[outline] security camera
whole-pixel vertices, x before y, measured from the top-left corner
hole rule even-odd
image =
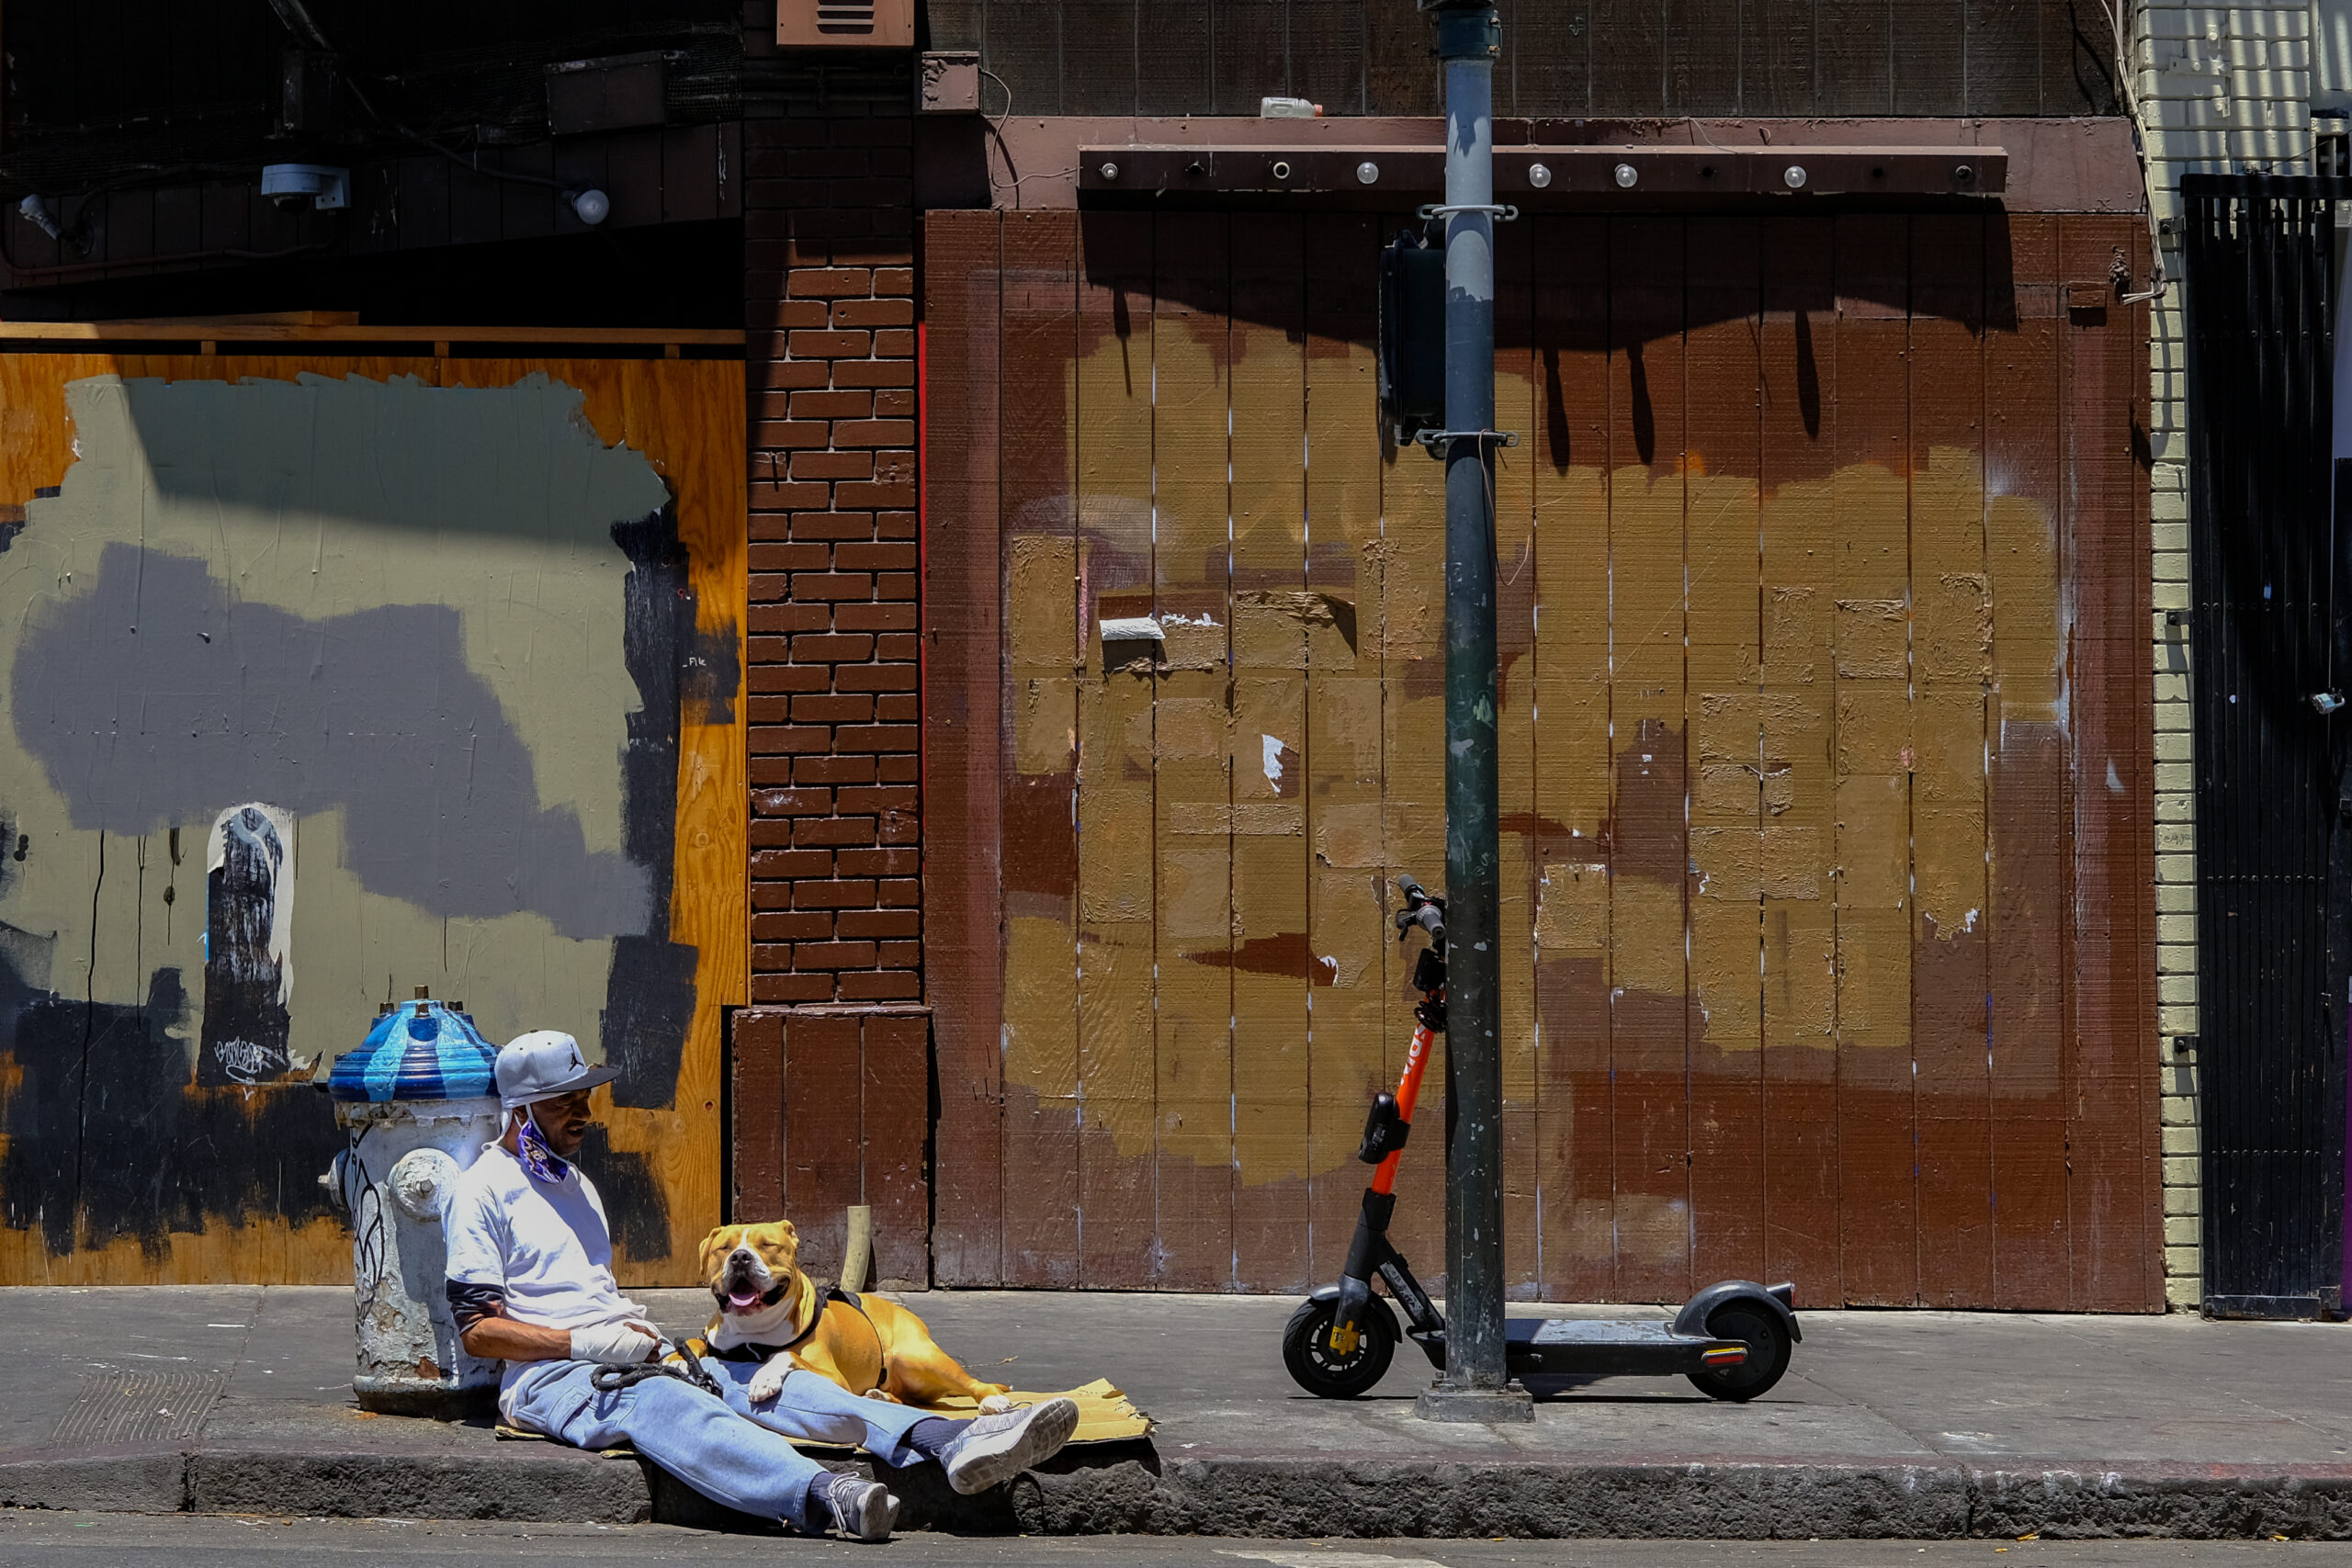
[[[345,209],[348,205],[348,171],[341,167],[303,164],[276,164],[264,167],[260,192],[282,211],[298,211],[307,208],[322,211]]]

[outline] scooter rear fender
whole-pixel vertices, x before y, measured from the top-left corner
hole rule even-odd
[[[1721,1280],[1705,1288],[1690,1298],[1675,1319],[1675,1330],[1681,1334],[1705,1336],[1708,1318],[1716,1308],[1734,1301],[1750,1301],[1776,1314],[1793,1342],[1802,1342],[1802,1333],[1792,1306],[1793,1287],[1786,1282],[1768,1287],[1750,1280]]]

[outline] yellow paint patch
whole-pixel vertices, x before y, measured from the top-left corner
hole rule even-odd
[[[1298,836],[1304,832],[1304,813],[1299,806],[1282,803],[1250,803],[1228,805],[1216,803],[1178,802],[1170,807],[1170,831],[1180,835]]]
[[[1011,581],[1016,590],[1008,596],[1006,632],[1007,655],[1016,667],[1071,667],[1080,656],[1076,625],[1076,541],[1066,535],[1016,536],[1008,541]]]
[[[1903,678],[1908,675],[1908,607],[1904,600],[1860,600],[1837,602],[1836,671],[1839,677],[1850,679]]]
[[[1070,677],[1030,677],[1016,687],[1013,720],[1014,763],[1017,773],[1026,775],[1049,775],[1068,773],[1074,764],[1077,682]]]
[[[1767,899],[1815,900],[1823,897],[1820,871],[1825,862],[1825,848],[1818,828],[1797,824],[1772,824],[1760,830],[1760,895]]]
[[[1151,738],[1139,748],[1160,759],[1216,759],[1221,762],[1227,753],[1230,715],[1223,700],[1162,696],[1155,705],[1151,716]]]

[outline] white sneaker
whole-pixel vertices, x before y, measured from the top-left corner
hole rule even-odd
[[[862,1541],[876,1542],[889,1540],[899,1506],[899,1500],[878,1483],[865,1481],[854,1473],[843,1472],[833,1475],[824,1487],[822,1494],[832,1516],[834,1527],[843,1534]]]
[[[1080,1418],[1079,1407],[1069,1398],[1054,1398],[1022,1410],[978,1417],[939,1454],[951,1487],[960,1495],[982,1493],[1057,1453],[1072,1437]]]

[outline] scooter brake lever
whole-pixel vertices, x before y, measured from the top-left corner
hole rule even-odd
[[[1399,912],[1396,917],[1400,943],[1408,938],[1412,929],[1418,927],[1426,931],[1434,939],[1442,940],[1444,926],[1442,903],[1435,899],[1428,899],[1418,908]]]

